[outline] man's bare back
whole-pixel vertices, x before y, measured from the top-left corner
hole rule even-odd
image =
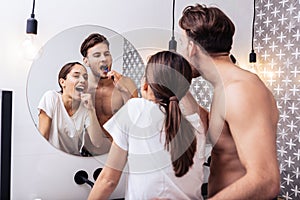
[[[249,107],[253,106],[253,110],[255,106],[262,107],[262,117],[266,118],[265,114],[270,115],[269,121],[271,121],[270,125],[275,129],[277,124],[278,116],[276,105],[272,95],[264,85],[258,78],[257,76],[241,69],[233,67],[229,73],[223,73],[222,79],[224,80],[224,88],[216,89],[214,98],[212,104],[212,108],[219,108],[211,110],[210,124],[214,124],[209,129],[209,134],[213,147],[211,154],[211,160],[208,193],[210,198],[239,179],[246,175],[247,171],[245,164],[246,162],[240,160],[247,160],[247,156],[251,157],[251,151],[247,152],[240,152],[244,147],[237,149],[237,145],[248,145],[244,143],[240,144],[245,140],[241,137],[247,137],[251,140],[260,139],[260,133],[263,130],[259,130],[255,133],[249,132],[250,135],[246,136],[247,132],[238,132],[233,128],[234,134],[233,136],[228,123],[227,114],[231,115],[229,110],[232,104],[226,104],[229,97],[238,99],[237,101],[243,100],[243,93],[235,92],[230,87],[237,89],[241,86],[243,89],[246,84],[249,90],[245,93],[249,93],[255,96],[255,94],[264,96],[259,98],[264,98],[264,101],[260,101],[256,103],[251,104],[251,102],[244,102],[245,106]],[[242,127],[251,125],[257,127],[257,122],[261,119],[254,117],[252,120],[250,115],[248,121],[239,122],[246,125],[241,124],[237,125]],[[272,135],[270,134],[266,136],[261,135],[261,137],[270,138],[275,142],[276,134]],[[235,127],[236,122],[231,120],[232,127]],[[241,109],[239,114],[243,114]],[[261,159],[264,159],[263,154]],[[249,146],[251,146],[250,141]]]

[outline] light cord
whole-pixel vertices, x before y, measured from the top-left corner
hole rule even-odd
[[[35,0],[33,0],[33,4],[31,16],[33,19],[35,16],[34,12],[35,8]]]
[[[252,50],[254,50],[254,32],[255,18],[256,13],[255,10],[255,0],[253,1],[254,3],[253,15],[252,28]]]
[[[172,18],[172,37],[174,37],[174,29],[175,15],[175,0],[173,0],[173,5]]]

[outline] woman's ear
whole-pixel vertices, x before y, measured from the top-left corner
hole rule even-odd
[[[65,86],[65,79],[61,78],[60,77],[59,82],[61,87],[64,88]]]
[[[149,91],[148,90],[148,86],[150,86],[145,82],[143,82],[141,86],[141,90],[145,92]]]
[[[147,98],[148,84],[144,81],[142,81],[141,86],[141,94],[143,98]]]

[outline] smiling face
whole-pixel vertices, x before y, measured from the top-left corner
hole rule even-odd
[[[79,102],[81,98],[81,94],[86,92],[88,87],[88,76],[87,71],[84,66],[77,64],[75,64],[71,69],[69,73],[66,76],[64,80],[64,78],[60,78],[60,84],[62,88],[62,94],[70,97],[75,100],[79,100]]]
[[[99,43],[94,46],[88,49],[87,54],[87,55],[84,59],[85,64],[90,67],[93,74],[95,76],[98,78],[107,78],[107,72],[111,70],[112,62],[112,57],[110,53],[108,45],[105,43]]]

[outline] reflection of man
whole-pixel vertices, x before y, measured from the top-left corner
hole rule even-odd
[[[211,154],[211,161],[210,174],[208,186],[208,194],[210,199],[272,199],[279,193],[279,172],[276,151],[276,133],[278,118],[278,112],[273,95],[258,77],[258,76],[240,68],[230,61],[229,53],[235,28],[232,22],[222,11],[216,8],[197,5],[187,7],[184,11],[179,23],[185,34],[185,42],[186,56],[199,71],[204,78],[214,85],[214,93],[210,116],[209,134],[210,138],[214,145]]]
[[[93,33],[86,38],[83,42],[81,46],[80,51],[83,57],[83,60],[86,66],[90,67],[92,73],[89,77],[89,91],[93,96],[95,103],[95,107],[98,120],[102,128],[104,123],[110,119],[114,113],[118,111],[130,98],[138,96],[137,88],[134,82],[130,78],[122,76],[122,75],[111,69],[112,65],[112,57],[110,53],[108,40],[102,35],[97,33]],[[105,134],[111,139],[111,137],[105,130]]]

